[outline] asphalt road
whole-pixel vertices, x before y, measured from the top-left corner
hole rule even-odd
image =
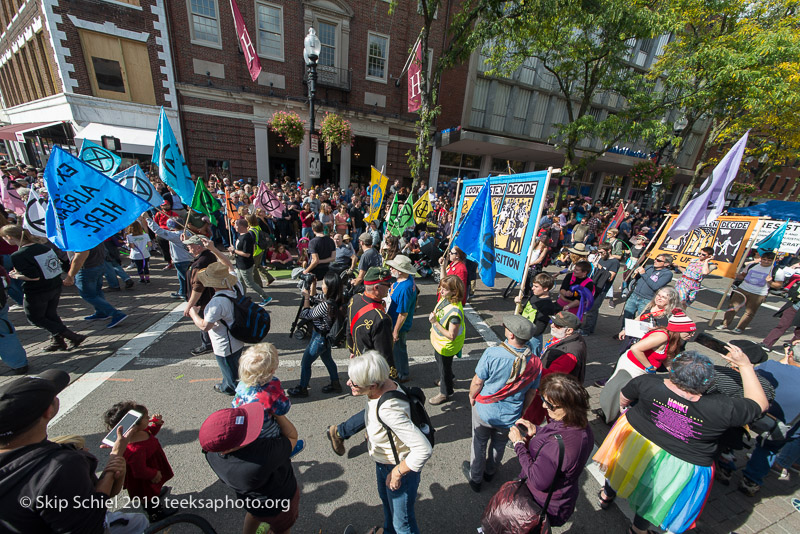
[[[212,354],[193,357],[188,351],[198,344],[199,334],[194,325],[184,318],[109,379],[104,381],[50,428],[50,436],[73,433],[86,436],[88,449],[102,458],[106,453],[98,447],[104,433],[101,417],[104,411],[120,400],[132,399],[144,404],[151,413],[161,412],[166,423],[159,436],[176,476],[168,483],[175,498],[222,498],[233,495],[208,468],[197,441],[198,427],[211,412],[230,406],[230,398],[213,392],[212,386],[221,376]],[[335,456],[325,436],[325,429],[363,408],[366,400],[348,395],[324,395],[319,389],[328,382],[325,370],[318,361],[314,368],[309,399],[294,400],[289,416],[308,445],[293,462],[301,486],[300,515],[293,531],[300,533],[337,533],[352,523],[360,533],[382,523],[382,511],[376,487],[374,462],[368,456],[363,438],[351,438],[345,457]],[[477,495],[469,487],[461,472],[461,463],[470,457],[470,411],[466,392],[477,361],[487,344],[473,325],[468,324],[464,357],[454,364],[458,390],[452,402],[428,408],[437,429],[435,453],[424,469],[416,510],[421,532],[476,532],[482,512],[491,495],[501,484],[519,474],[519,465],[512,450],[508,449],[500,475]],[[279,282],[269,290],[275,301],[269,306],[273,322],[267,339],[279,348],[281,365],[277,374],[285,388],[293,387],[299,378],[299,362],[307,340],[289,339],[288,332],[299,302],[296,286]],[[438,392],[433,383],[438,377],[428,336],[427,316],[435,303],[435,285],[423,279],[417,312],[409,338],[412,384],[422,387],[429,398]],[[598,516],[595,496],[600,486],[588,473],[583,478],[584,489],[572,521],[555,532],[593,532],[599,518],[610,531],[624,532],[627,521],[616,507]],[[502,337],[502,315],[511,309],[511,301],[502,301],[497,289],[480,291],[472,303],[495,334]],[[207,518],[220,534],[240,531],[244,511],[224,507],[215,511],[197,508],[185,510]],[[346,382],[347,351],[334,349],[342,383]],[[174,532],[193,532],[188,528],[173,528]],[[498,288],[508,282],[499,278]]]

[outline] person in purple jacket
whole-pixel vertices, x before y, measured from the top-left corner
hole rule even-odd
[[[548,423],[538,428],[528,420],[520,419],[508,432],[522,469],[520,477],[526,477],[526,484],[538,505],[543,506],[553,480],[557,477],[552,497],[546,512],[552,526],[560,526],[566,523],[572,514],[581,488],[579,478],[583,471],[594,445],[593,433],[588,424],[589,394],[573,376],[560,373],[553,373],[542,378],[539,390],[543,405],[547,409]],[[559,477],[557,473],[559,449],[555,434],[560,434],[564,443],[564,456]]]

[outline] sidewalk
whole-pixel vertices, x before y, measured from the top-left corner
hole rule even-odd
[[[45,330],[29,325],[22,309],[9,311],[9,319],[18,331],[19,338],[27,352],[31,375],[49,369],[60,369],[70,373],[72,380],[87,372],[130,340],[153,324],[183,301],[172,298],[170,294],[179,288],[175,269],[164,271],[165,261],[155,257],[151,269],[151,283],[147,285],[139,283],[135,270],[127,271],[136,285],[127,291],[122,283],[120,292],[105,292],[106,299],[114,306],[129,316],[120,324],[111,330],[106,328],[108,321],[86,321],[82,318],[95,312],[93,308],[79,297],[76,287],[64,287],[59,304],[59,314],[66,325],[76,332],[90,336],[78,349],[48,353],[42,351],[49,343],[49,335]],[[0,370],[0,386],[15,377],[7,366],[1,365]]]

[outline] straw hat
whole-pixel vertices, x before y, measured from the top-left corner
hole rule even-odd
[[[583,243],[577,243],[574,247],[570,248],[568,248],[569,252],[579,255],[584,256],[588,256],[589,252],[586,247],[587,246]]]
[[[201,270],[198,274],[198,281],[206,287],[217,288],[223,288],[232,289],[237,284],[237,277],[229,272],[227,266],[219,262],[214,262],[205,269]]]
[[[397,255],[394,259],[385,261],[386,265],[395,269],[403,273],[408,274],[412,276],[418,276],[418,272],[414,267],[409,257],[404,255]]]

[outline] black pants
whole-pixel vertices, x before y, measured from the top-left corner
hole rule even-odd
[[[27,318],[30,324],[47,330],[52,335],[62,334],[67,328],[62,321],[58,314],[57,310],[62,290],[62,286],[44,292],[39,292],[31,294],[25,294],[23,306]]]
[[[635,527],[640,530],[648,530],[651,526],[650,522],[645,519],[639,515],[635,514],[632,522]],[[607,499],[613,499],[616,497],[616,493],[610,485],[607,479],[604,484],[603,492],[605,493]]]
[[[171,253],[170,255],[169,241],[160,237],[157,237],[156,241],[161,251],[165,261],[169,263],[172,263]]]
[[[440,378],[440,393],[444,395],[449,396],[454,393],[454,375],[452,371],[453,360],[455,356],[443,356],[435,351],[435,356]]]

